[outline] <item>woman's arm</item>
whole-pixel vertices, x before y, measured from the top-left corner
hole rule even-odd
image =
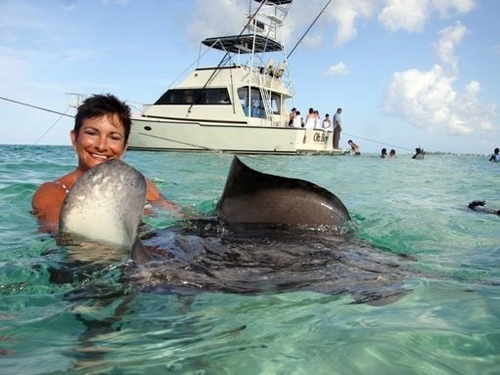
[[[63,185],[56,182],[46,182],[40,186],[33,196],[32,201],[33,213],[37,218],[40,225],[40,230],[46,232],[58,232],[59,216],[63,202],[67,193]]]
[[[147,187],[147,192],[146,199],[152,206],[164,208],[172,212],[177,215],[182,216],[181,209],[178,205],[171,201],[166,198],[161,192],[154,182],[147,178],[146,177]]]

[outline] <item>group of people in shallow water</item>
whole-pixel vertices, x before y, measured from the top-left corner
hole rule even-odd
[[[379,157],[383,159],[388,158],[396,158],[396,151],[395,149],[391,149],[388,154],[387,152],[387,148],[382,148]],[[351,140],[349,140],[348,143],[351,149],[351,154],[354,155],[360,155],[360,149],[358,145]],[[415,154],[411,157],[414,159],[423,159],[423,158],[425,154],[424,150],[419,147],[415,149]]]
[[[382,148],[380,156],[380,158],[385,158],[389,157],[394,158],[396,157],[396,153],[395,149],[391,149],[388,156],[387,151],[387,149],[386,148]]]
[[[391,149],[389,153],[390,154],[387,154],[387,150],[386,148],[382,148],[380,156],[380,158],[394,158],[396,157],[396,153],[395,149]],[[416,149],[415,147],[415,152],[412,157],[412,159],[424,159],[424,157],[425,153],[423,149],[419,147],[417,147]]]
[[[342,129],[340,114],[342,113],[342,108],[338,108],[332,120],[328,112],[322,120],[318,110],[310,107],[308,113],[304,118],[299,110],[293,107],[290,113],[288,125],[291,127],[322,130],[333,133],[332,142],[333,148],[338,149],[339,147],[340,136]]]
[[[381,159],[390,158],[396,158],[396,151],[395,149],[391,149],[388,155],[387,150],[387,148],[382,148],[379,156]],[[351,140],[349,140],[348,143],[351,148],[351,154],[354,155],[361,155],[360,150],[358,145]],[[412,157],[414,159],[423,159],[425,154],[424,150],[419,147],[415,149],[415,152]]]
[[[388,158],[396,158],[396,151],[395,149],[391,149],[388,155],[387,150],[387,148],[382,148],[379,157],[383,159]],[[347,143],[350,147],[351,151],[350,149],[352,155],[361,155],[360,149],[359,147],[355,142],[350,139]],[[425,154],[424,150],[419,147],[415,149],[415,152],[412,157],[414,159],[423,159]],[[500,157],[499,155],[499,159],[500,161]]]

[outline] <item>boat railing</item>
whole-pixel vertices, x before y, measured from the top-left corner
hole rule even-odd
[[[67,97],[68,95],[69,102],[69,106],[73,108],[78,108],[82,103],[88,96],[87,94],[73,93],[66,93]]]
[[[263,74],[259,74],[259,88],[264,107],[265,112],[268,125],[272,125],[272,110],[271,95],[270,90],[266,89],[264,86],[264,79],[265,75]]]

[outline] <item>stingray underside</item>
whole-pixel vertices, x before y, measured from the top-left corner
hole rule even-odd
[[[113,159],[90,169],[79,178],[68,193],[62,207],[59,222],[59,242],[68,247],[68,256],[77,259],[88,262],[104,260],[108,262],[125,260],[134,255],[140,254],[140,245],[137,241],[138,231],[146,199],[146,182],[144,176],[138,171],[129,165],[118,159]],[[133,252],[134,246],[139,247],[138,251]]]

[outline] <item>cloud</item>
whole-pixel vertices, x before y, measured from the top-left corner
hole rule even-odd
[[[349,74],[350,72],[348,65],[343,62],[340,62],[335,65],[330,66],[323,74],[323,75],[330,76],[340,76]]]
[[[435,10],[441,18],[449,18],[453,13],[464,14],[472,11],[475,7],[476,0],[387,0],[385,5],[380,12],[378,16],[378,21],[386,28],[393,31],[402,30],[409,32],[420,32],[424,30],[425,25],[431,14]]]
[[[434,47],[436,51],[439,59],[441,63],[450,68],[451,68],[454,73],[458,70],[458,59],[454,52],[455,47],[457,46],[468,32],[467,28],[460,23],[461,22],[456,22],[455,25],[444,28],[439,33],[441,37]]]
[[[363,20],[367,20],[376,19],[385,28],[391,31],[422,32],[427,22],[435,10],[441,18],[446,18],[455,13],[462,14],[468,13],[475,8],[477,0],[381,0],[377,1],[373,0],[339,0],[331,5],[328,10],[327,15],[328,20],[333,22],[336,26],[337,31],[334,37],[334,45],[339,46],[344,44],[353,39],[357,36],[357,23]]]
[[[481,88],[480,82],[470,81],[462,92],[457,91],[454,86],[458,78],[458,60],[454,53],[454,49],[468,31],[463,25],[457,23],[440,31],[440,38],[436,45],[436,51],[440,64],[436,64],[428,71],[421,71],[414,69],[394,73],[385,93],[384,108],[390,114],[409,122],[417,127],[431,132],[441,130],[450,135],[468,135],[474,132],[479,132],[483,135],[493,135],[494,127],[490,120],[496,115],[496,108],[492,105],[483,105],[478,98]]]
[[[310,35],[306,35],[303,40],[302,42],[308,46],[310,48],[314,49],[318,48],[322,45],[323,41],[323,35],[320,33],[313,33]]]
[[[441,17],[445,18],[449,17],[452,13],[456,12],[462,14],[468,13],[474,9],[476,5],[476,0],[432,0],[432,5],[438,12]]]
[[[248,5],[241,1],[231,0],[197,0],[196,5],[192,8],[196,10],[190,17],[189,21],[182,19],[182,24],[186,24],[190,40],[194,43],[198,43],[207,36],[239,34],[242,30],[242,25],[245,25],[245,14],[248,13]]]
[[[327,18],[335,23],[337,28],[337,32],[334,38],[334,45],[339,46],[344,44],[357,36],[356,22],[361,19],[369,19],[373,17],[376,12],[376,6],[377,2],[366,0],[342,0],[334,3],[328,10]]]
[[[388,0],[386,5],[379,14],[378,21],[386,28],[393,31],[401,29],[410,32],[419,32],[423,30],[428,16],[428,0]]]
[[[334,41],[334,46],[339,46],[356,37],[357,33],[355,26],[355,21],[358,16],[357,11],[349,6],[341,6],[335,14],[334,19],[337,25],[337,32]]]

